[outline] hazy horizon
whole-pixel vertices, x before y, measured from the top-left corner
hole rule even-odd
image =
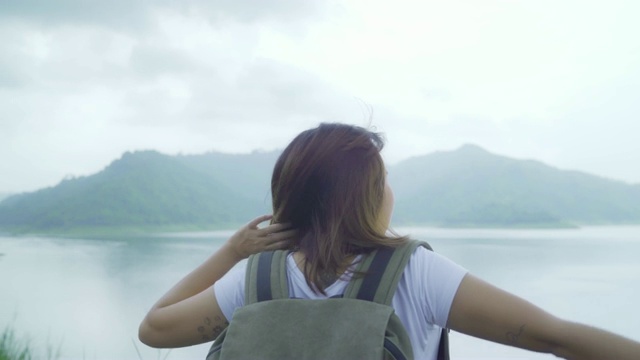
[[[386,135],[385,157],[390,164],[414,156],[455,149],[468,142],[496,154],[518,159],[534,159],[555,167],[637,184],[640,179],[640,142],[640,107],[636,98],[640,90],[640,23],[636,21],[640,3],[629,0],[556,2],[527,0],[518,2],[457,0],[448,2],[357,0],[239,0],[232,2],[182,1],[124,1],[100,2],[27,0],[0,3],[0,157],[0,193],[30,191],[57,184],[68,175],[84,176],[96,173],[127,151],[153,149],[170,155],[212,152],[240,153],[283,148],[296,134],[321,122],[342,122],[373,127]]]

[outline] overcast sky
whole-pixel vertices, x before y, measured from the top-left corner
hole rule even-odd
[[[619,1],[525,0],[521,1],[337,0],[199,0],[170,1],[0,0],[0,192],[23,192],[54,185],[67,175],[88,175],[99,171],[127,150],[155,149],[165,153],[241,152],[282,148],[298,133],[325,120],[367,125],[371,108],[374,126],[387,135],[386,158],[390,164],[411,156],[473,143],[502,155],[540,160],[560,168],[577,170],[640,184],[640,1]]]

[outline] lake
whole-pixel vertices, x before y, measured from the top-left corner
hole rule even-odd
[[[148,348],[137,340],[137,327],[149,307],[180,278],[196,266],[225,241],[231,232],[213,232],[103,240],[53,238],[29,236],[0,238],[0,331],[10,325],[20,339],[29,339],[38,356],[50,349],[60,349],[61,359],[205,359],[209,344],[168,351]],[[640,341],[640,316],[636,306],[640,303],[640,227],[588,227],[579,229],[525,230],[402,228],[396,231],[430,242],[434,249],[462,265],[475,274],[496,285],[525,298],[556,315],[616,332]],[[490,343],[451,332],[452,359],[554,359],[552,355],[541,355]]]

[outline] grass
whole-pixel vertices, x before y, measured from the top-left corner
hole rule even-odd
[[[0,360],[26,360],[39,359],[40,357],[35,355],[29,339],[19,339],[16,335],[15,331],[12,328],[6,327],[0,336]],[[51,360],[60,358],[60,348],[54,349],[50,346],[48,346],[46,352],[46,359]]]
[[[33,354],[28,340],[18,340],[14,331],[10,328],[6,328],[0,337],[0,360],[29,360],[33,359]]]
[[[132,339],[132,342],[137,354],[139,360],[143,360],[142,356],[136,342],[136,340]],[[162,360],[167,360],[168,357],[171,352],[172,349],[168,349],[168,350]],[[159,360],[161,359],[162,350],[160,349],[158,349],[157,358]]]
[[[44,357],[40,356],[34,352],[32,345],[29,339],[25,338],[19,338],[11,327],[6,327],[0,336],[0,360],[27,360],[42,359],[53,360],[61,358],[61,353],[60,346],[56,349],[50,346],[47,347]],[[171,352],[171,348],[163,355],[163,351],[158,348],[157,359],[160,360],[167,360]],[[139,360],[143,360],[141,353],[135,340],[132,339],[133,345],[136,351]]]

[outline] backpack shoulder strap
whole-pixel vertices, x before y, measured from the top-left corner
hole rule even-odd
[[[345,291],[344,297],[371,301],[389,306],[396,291],[397,285],[412,254],[418,246],[422,246],[432,250],[429,244],[423,241],[409,240],[408,242],[396,248],[385,247],[376,250],[361,261],[356,271],[366,275],[352,280]]]
[[[289,252],[282,250],[277,250],[255,254],[249,257],[247,264],[245,279],[245,305],[267,300],[278,299],[285,299],[289,297],[288,281],[286,271],[286,259]]]
[[[431,251],[434,251],[427,242],[415,240],[410,240],[405,244],[396,248],[382,248],[375,251],[366,257],[359,265],[355,271],[366,274],[362,277],[353,279],[348,286],[345,292],[344,297],[361,299],[383,304],[390,305],[393,297],[397,288],[398,283],[411,256],[418,246],[424,247]],[[438,360],[450,360],[448,334],[448,329],[442,329],[437,357]]]

